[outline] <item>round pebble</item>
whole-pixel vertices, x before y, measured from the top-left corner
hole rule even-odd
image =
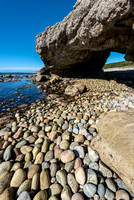
[[[70,161],[74,160],[75,156],[74,152],[71,150],[66,150],[62,152],[60,156],[61,161],[64,163],[70,162]]]

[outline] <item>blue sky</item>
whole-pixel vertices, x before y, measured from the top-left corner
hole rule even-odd
[[[39,56],[36,52],[35,38],[37,34],[45,30],[46,26],[50,26],[63,19],[72,9],[74,4],[75,4],[76,0],[69,0],[65,1],[61,0],[50,0],[52,1],[44,0],[0,0],[0,71],[30,71],[36,71],[40,69],[40,68],[44,66]],[[123,55],[113,53],[112,56],[108,60],[108,62],[114,62],[123,60]]]

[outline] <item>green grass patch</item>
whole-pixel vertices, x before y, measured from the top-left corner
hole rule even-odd
[[[134,63],[130,61],[123,61],[121,62],[112,63],[106,64],[104,65],[103,70],[105,69],[114,68],[127,68],[134,67]]]

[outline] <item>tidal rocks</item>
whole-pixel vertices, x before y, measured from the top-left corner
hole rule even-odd
[[[111,50],[126,54],[125,59],[134,61],[134,57],[133,55],[134,49],[133,40],[134,36],[133,29],[133,1],[122,0],[120,1],[116,0],[111,2],[110,0],[106,2],[100,0],[98,1],[78,0],[74,6],[72,12],[60,22],[55,24],[54,26],[47,27],[45,31],[39,34],[36,38],[36,50],[40,55],[47,69],[54,73],[65,75],[66,71],[70,76],[77,76],[81,71],[81,75],[90,73],[90,71],[94,71],[101,70],[107,59],[109,55]]]
[[[0,82],[3,82],[4,81],[1,77],[0,80]]]
[[[94,92],[88,92],[70,99],[65,103],[62,97],[60,102],[56,100],[57,94],[55,98],[47,100],[47,104],[40,101],[30,105],[29,109],[23,113],[15,114],[16,119],[13,123],[7,124],[8,131],[5,136],[1,136],[0,149],[0,188],[1,192],[0,197],[4,198],[4,194],[9,200],[10,188],[8,192],[9,186],[12,187],[14,192],[13,199],[42,200],[58,200],[56,199],[69,200],[81,200],[90,198],[96,200],[110,199],[123,198],[134,197],[134,194],[129,190],[118,176],[109,168],[104,164],[96,151],[92,149],[91,144],[93,139],[97,134],[97,127],[98,121],[106,115],[105,110],[109,111],[113,109],[118,110],[124,102],[124,96],[126,101],[133,103],[134,99],[134,94],[127,92],[128,87],[120,85],[114,85],[117,91],[113,94],[113,88],[107,80],[105,85],[103,81],[98,81],[99,84],[92,80],[89,81],[83,80],[90,84],[85,84]],[[14,134],[19,130],[23,132],[14,139]],[[6,155],[8,147],[12,150],[9,157]],[[99,92],[95,92],[98,84]],[[124,92],[120,94],[120,90],[124,90]],[[116,108],[117,103],[118,101],[118,107]],[[78,130],[73,132],[73,129]],[[8,161],[3,160],[8,158]]]
[[[48,80],[46,76],[42,75],[37,75],[36,78],[36,82],[40,82]]]
[[[105,163],[118,174],[130,189],[134,192],[134,183],[133,179],[134,175],[134,158],[133,160],[134,154],[134,144],[132,139],[134,136],[134,128],[133,130],[134,120],[133,122],[134,115],[133,110],[129,110],[131,111],[112,113],[112,112],[107,114],[103,119],[103,121],[100,120],[98,126],[99,134],[92,142],[92,147],[97,151],[98,151],[103,162]]]
[[[74,96],[78,95],[79,93],[82,94],[85,90],[86,92],[86,86],[84,84],[78,83],[80,84],[68,85],[65,90],[65,95]]]

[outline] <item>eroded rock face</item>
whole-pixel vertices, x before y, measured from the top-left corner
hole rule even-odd
[[[94,150],[98,151],[99,154],[102,161],[120,176],[121,178],[131,191],[134,193],[134,139],[133,141],[134,135],[134,109],[124,112],[110,112],[100,120],[97,126],[98,126],[98,130],[99,134],[92,140],[91,145]]]
[[[62,74],[68,72],[74,75],[81,71],[86,73],[92,71],[101,70],[107,59],[111,51],[115,51],[126,54],[125,58],[128,60],[134,61],[134,14],[133,16],[134,8],[134,4],[133,0],[110,0],[106,1],[102,0],[77,0],[72,12],[60,22],[55,24],[54,26],[47,27],[45,31],[37,35],[36,46],[37,51],[40,55],[46,67],[50,69],[54,73],[62,72]]]

